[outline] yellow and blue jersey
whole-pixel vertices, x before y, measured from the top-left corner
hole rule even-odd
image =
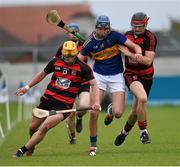
[[[121,53],[118,48],[117,46],[119,45],[123,45],[127,39],[124,35],[116,31],[112,30],[107,36],[107,37],[101,40],[97,40],[94,36],[94,32],[92,33],[84,44],[82,49],[81,52],[82,55],[91,57],[95,62],[93,68],[94,72],[98,73],[102,75],[114,75],[120,73],[122,73],[124,69],[122,60]]]

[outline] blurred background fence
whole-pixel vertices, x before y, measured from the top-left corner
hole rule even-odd
[[[10,101],[17,101],[17,97],[14,94],[15,91],[19,86],[21,82],[27,83],[33,76],[36,73],[44,68],[48,61],[48,60],[52,59],[53,55],[54,55],[57,48],[53,47],[45,48],[30,47],[28,48],[14,48],[0,49],[0,53],[1,57],[4,54],[14,56],[10,54],[24,55],[23,54],[28,52],[31,57],[31,62],[19,62],[13,63],[7,59],[0,63],[1,73],[6,75],[7,80],[8,84],[8,92],[10,96]],[[180,65],[179,67],[180,60],[180,56],[176,55],[172,56],[171,52],[169,50],[169,56],[158,55],[158,51],[160,53],[166,52],[163,50],[158,50],[155,59],[154,63],[155,71],[155,77],[149,99],[149,104],[155,105],[168,104],[180,105],[180,91],[179,87],[180,83]],[[50,79],[50,75],[37,86],[41,93],[42,93]],[[132,95],[127,91],[127,103],[131,103],[132,99]],[[180,52],[178,49],[174,49],[177,53]],[[43,56],[46,58],[42,61]],[[8,59],[11,60],[11,58]]]

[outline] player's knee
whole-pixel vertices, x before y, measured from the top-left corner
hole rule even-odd
[[[114,108],[113,110],[113,114],[115,117],[115,118],[119,119],[117,118],[121,118],[122,114],[123,116],[124,108],[116,108],[118,109]]]
[[[138,96],[138,101],[141,103],[147,103],[147,96],[140,96],[139,98]]]
[[[116,113],[114,114],[115,118],[119,119],[120,118],[122,117],[123,112],[119,112],[121,113]]]

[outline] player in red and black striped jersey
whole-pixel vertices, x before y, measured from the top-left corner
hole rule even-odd
[[[66,120],[68,133],[70,144],[74,144],[76,143],[76,139],[75,128],[78,133],[80,133],[82,130],[82,118],[86,111],[83,112],[71,113],[69,117]],[[90,101],[89,96],[90,98],[89,94],[90,90],[90,86],[89,82],[86,82],[86,81],[82,83],[79,90],[78,98],[76,101],[75,105],[79,105],[80,108],[86,108],[90,105],[86,102]],[[67,34],[68,38],[73,41],[77,44],[77,48],[79,52],[80,52],[82,48],[83,42],[82,42],[77,38],[73,35],[69,33]],[[76,32],[79,32],[79,25],[75,23],[70,23],[69,25],[68,23],[68,27]],[[60,46],[56,54],[56,58],[57,57],[61,56],[62,46]],[[87,57],[86,55],[82,61],[86,63],[87,63]],[[76,122],[75,120],[76,117]]]
[[[44,70],[36,74],[34,78],[25,87],[21,88],[16,91],[16,95],[22,95],[26,93],[28,89],[34,86],[44,79],[48,74],[53,73],[50,82],[47,87],[42,97],[38,108],[50,111],[51,110],[63,110],[70,109],[73,107],[76,96],[78,95],[81,84],[89,81],[92,90],[91,97],[91,102],[86,103],[90,104],[94,112],[96,112],[100,109],[99,90],[91,69],[88,65],[80,61],[77,57],[78,51],[75,42],[72,41],[68,41],[64,43],[62,50],[62,56],[55,58],[48,63]],[[30,125],[30,131],[31,137],[27,143],[17,151],[14,157],[20,157],[25,153],[32,154],[36,145],[43,139],[48,131],[49,130],[68,117],[70,113],[64,114],[58,114],[45,118],[37,118],[33,116]]]
[[[146,29],[149,19],[146,14],[142,13],[143,12],[138,12],[133,15],[131,20],[131,24],[132,30],[127,32],[125,35],[129,39],[140,46],[142,50],[142,56],[135,54],[130,50],[123,46],[120,46],[121,51],[126,55],[129,55],[130,57],[125,56],[125,69],[124,73],[125,81],[127,86],[134,96],[134,102],[132,108],[132,110],[126,123],[120,134],[116,137],[115,144],[117,146],[123,143],[126,137],[136,122],[137,122],[140,130],[140,139],[143,144],[151,143],[147,128],[147,100],[152,84],[154,71],[153,64],[157,42],[156,38],[152,32]]]

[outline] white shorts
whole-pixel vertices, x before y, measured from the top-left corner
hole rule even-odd
[[[100,90],[101,89],[105,91],[109,90],[111,92],[109,93],[120,92],[125,92],[125,81],[123,75],[123,73],[118,74],[114,75],[106,75],[106,76],[99,74],[95,72],[94,73],[94,74],[97,84]]]

